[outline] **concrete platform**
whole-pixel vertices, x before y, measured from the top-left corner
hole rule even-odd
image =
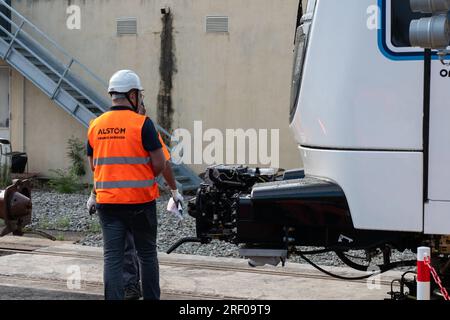
[[[250,268],[245,260],[239,259],[181,255],[168,255],[161,253],[159,256],[162,299],[198,299],[307,300],[381,300],[388,297],[389,285],[392,280],[400,277],[401,272],[389,272],[378,277],[380,285],[375,285],[373,280],[353,281],[343,281],[324,276],[308,265],[296,264],[288,264],[285,268],[277,267]],[[16,254],[13,250],[0,257],[0,299],[102,299],[103,289],[102,279],[103,267],[102,248],[83,247],[66,242],[54,242],[42,239],[10,237],[0,238],[0,247],[30,248],[29,252]],[[338,268],[326,267],[326,269],[345,276],[358,276],[362,274],[347,268]]]

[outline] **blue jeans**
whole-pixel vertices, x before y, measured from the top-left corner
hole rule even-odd
[[[159,270],[156,241],[157,231],[156,202],[153,202],[147,209],[136,211],[125,211],[117,212],[110,210],[98,210],[103,233],[104,249],[104,279],[105,299],[110,300],[124,300],[124,283],[123,279],[125,248],[125,243],[128,231],[132,234],[136,250],[140,265],[143,297],[150,300],[159,300],[160,296],[159,277]]]
[[[124,288],[139,288],[140,277],[139,260],[137,255],[136,248],[134,242],[134,238],[130,229],[126,236],[125,243],[123,276]]]

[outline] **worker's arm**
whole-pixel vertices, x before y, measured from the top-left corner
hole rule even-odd
[[[86,144],[86,148],[89,164],[92,171],[93,173],[95,170],[95,169],[93,161],[93,155],[94,151],[89,141],[88,140]]]
[[[93,157],[89,156],[88,155],[89,164],[92,171],[93,173],[95,170],[95,168],[93,162]]]
[[[176,182],[171,165],[169,161],[168,160],[165,168],[162,174],[166,182],[170,188],[172,190],[176,190],[177,188]]]
[[[184,200],[184,199],[180,192],[178,191],[176,182],[172,167],[169,161],[171,157],[170,153],[161,136],[160,134],[159,136],[159,140],[163,148],[163,151],[165,155],[167,163],[165,170],[163,172],[163,178],[164,176],[166,182],[169,186],[171,190],[172,195],[172,199],[178,204],[182,204]],[[177,215],[179,219],[183,219],[182,214],[179,210]]]
[[[159,176],[165,170],[166,166],[166,159],[163,152],[162,147],[158,149],[150,152],[151,159],[152,163],[153,173],[155,177]]]
[[[90,197],[88,199],[86,204],[89,214],[92,215],[96,213],[96,195],[95,184],[93,188],[91,191]],[[94,173],[95,169],[93,161],[93,150],[88,141],[87,144],[87,152],[89,164],[92,171]]]
[[[149,152],[151,158],[151,162],[154,176],[156,177],[160,175],[164,170],[166,166],[166,158],[164,153],[163,146],[159,139],[159,135],[152,121],[148,117],[144,123],[142,130],[142,141],[144,149]]]
[[[95,168],[93,158],[93,149],[89,142],[90,141],[88,141],[86,146],[88,159],[90,168],[92,172],[95,172]],[[92,191],[92,192],[94,195],[96,191],[95,188],[95,184]]]

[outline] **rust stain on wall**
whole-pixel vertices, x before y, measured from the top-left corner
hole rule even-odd
[[[174,113],[172,102],[173,76],[176,71],[175,50],[173,32],[173,13],[163,14],[162,21],[163,26],[161,34],[161,53],[159,70],[160,74],[160,86],[157,104],[157,120],[159,125],[169,132],[173,131],[172,130],[173,113]],[[170,140],[168,137],[164,137],[165,142],[169,144]]]

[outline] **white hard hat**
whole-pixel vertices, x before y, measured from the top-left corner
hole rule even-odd
[[[109,85],[108,92],[110,93],[114,92],[121,93],[127,93],[132,90],[135,89],[139,90],[143,90],[139,76],[134,72],[130,70],[120,70],[113,75],[110,80]]]

